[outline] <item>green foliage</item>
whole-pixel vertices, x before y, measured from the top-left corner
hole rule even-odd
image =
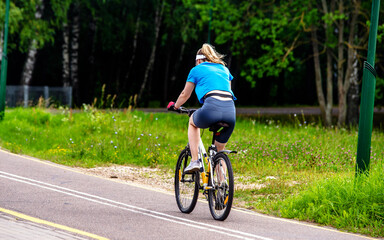
[[[278,77],[283,70],[292,71],[292,64],[295,60],[293,49],[296,48],[297,40],[300,35],[300,20],[301,10],[298,3],[286,2],[275,4],[264,3],[266,1],[243,1],[239,2],[223,1],[216,1],[215,18],[212,24],[217,37],[215,41],[219,44],[230,44],[233,55],[243,59],[243,64],[241,76],[251,83],[254,88],[258,78],[259,79],[266,77]]]
[[[53,43],[55,39],[55,28],[64,21],[66,20],[66,12],[68,11],[69,5],[72,0],[61,1],[49,1],[49,4],[45,5],[46,9],[51,7],[54,14],[53,16],[45,16],[43,15],[41,19],[36,19],[35,13],[37,5],[40,4],[40,0],[35,0],[31,1],[10,1],[10,7],[9,30],[10,34],[9,49],[11,50],[17,48],[22,52],[28,51],[29,47],[33,47],[39,49],[43,48],[48,43]],[[4,26],[5,2],[0,2],[0,25],[0,30],[2,30]],[[31,46],[31,41],[35,45]]]
[[[376,100],[383,100],[384,96],[384,79],[379,77],[378,78],[377,76],[376,81],[375,96]]]

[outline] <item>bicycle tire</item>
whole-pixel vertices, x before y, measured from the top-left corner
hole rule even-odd
[[[211,177],[213,177],[213,188],[208,191],[208,198],[209,206],[211,214],[215,220],[224,221],[228,217],[231,210],[233,200],[234,188],[233,170],[232,169],[231,163],[227,155],[223,153],[218,153],[213,157],[212,164],[213,164]],[[211,183],[211,179],[209,179],[209,183]],[[221,174],[218,173],[220,169]],[[224,167],[225,170],[221,171]]]
[[[174,186],[175,188],[175,195],[177,204],[181,212],[186,213],[191,213],[194,209],[196,205],[198,199],[199,189],[199,172],[184,174],[184,170],[188,165],[190,161],[191,157],[189,153],[189,148],[185,148],[180,154],[176,165]]]

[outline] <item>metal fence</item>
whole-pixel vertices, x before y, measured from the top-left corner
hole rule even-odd
[[[25,107],[37,105],[41,99],[44,99],[44,103],[46,107],[52,105],[63,106],[67,106],[72,107],[72,87],[60,87],[38,86],[17,85],[19,86],[12,85],[6,86],[6,106],[11,107],[23,106]]]

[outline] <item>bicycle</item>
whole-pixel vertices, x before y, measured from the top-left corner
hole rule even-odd
[[[215,220],[224,221],[228,216],[231,210],[233,200],[234,186],[233,172],[230,160],[227,154],[236,153],[236,151],[226,150],[218,152],[214,144],[216,138],[224,128],[229,127],[228,123],[222,122],[218,122],[210,127],[209,131],[213,132],[212,143],[207,153],[200,136],[199,151],[199,157],[201,166],[200,171],[189,173],[184,173],[184,169],[188,166],[191,159],[191,153],[189,147],[189,142],[181,152],[178,158],[175,171],[175,193],[177,205],[181,212],[186,213],[191,213],[194,209],[198,200],[199,190],[202,190],[204,195],[208,201],[211,214]],[[180,113],[186,113],[190,117],[195,110],[181,107],[176,111]]]

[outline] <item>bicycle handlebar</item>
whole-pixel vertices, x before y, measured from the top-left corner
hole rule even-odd
[[[167,107],[168,111],[173,111],[184,114],[188,114],[188,116],[190,116],[197,110],[195,109],[188,109],[184,107],[179,107],[181,108],[176,109],[174,106],[175,103],[173,102],[169,102],[169,103]]]

